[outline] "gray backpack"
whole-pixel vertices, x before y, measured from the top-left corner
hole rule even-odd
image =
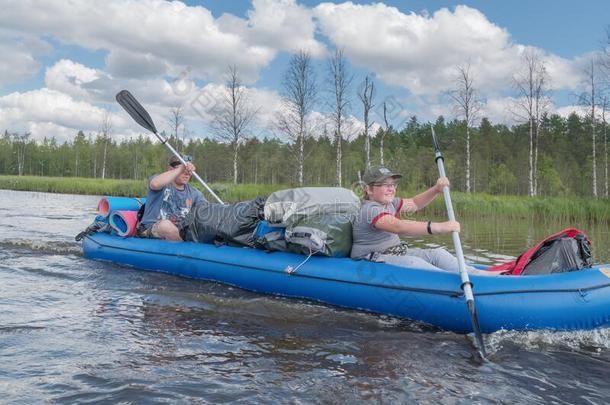
[[[355,215],[359,212],[360,206],[360,202],[358,198],[351,190],[338,187],[303,187],[276,191],[269,196],[265,202],[264,213],[265,219],[271,224],[275,226],[280,226],[289,227],[294,225],[304,218],[315,215],[330,214],[343,214],[350,217]]]
[[[349,257],[352,244],[352,228],[351,221],[352,217],[344,214],[319,214],[309,216],[300,220],[295,224],[287,228],[285,232],[285,238],[289,250],[293,252],[308,255],[320,255],[334,257]]]

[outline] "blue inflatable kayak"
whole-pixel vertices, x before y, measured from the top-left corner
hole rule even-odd
[[[312,257],[303,264],[304,256],[280,252],[269,253],[261,250],[226,246],[120,237],[102,232],[84,238],[83,249],[85,258],[105,261],[151,271],[162,272],[185,277],[219,282],[258,292],[307,299],[347,308],[362,310],[424,322],[444,329],[462,333],[472,332],[471,324],[458,274],[417,269],[407,269],[386,264],[340,258]],[[489,333],[502,329],[513,330],[581,330],[610,326],[610,265],[580,271],[536,276],[506,276],[490,277],[471,275],[479,319],[482,332]],[[287,268],[297,269],[291,275]]]

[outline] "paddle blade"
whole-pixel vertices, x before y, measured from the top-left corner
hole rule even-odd
[[[487,355],[479,323],[475,305],[473,300],[468,300],[467,303],[468,308],[471,318],[471,322],[472,324],[480,355],[485,360]]]
[[[144,108],[135,98],[128,90],[123,90],[116,94],[116,100],[135,121],[140,125],[150,131],[156,134],[157,130],[149,114]]]

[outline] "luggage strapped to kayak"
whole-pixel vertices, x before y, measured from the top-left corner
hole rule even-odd
[[[547,237],[519,256],[516,260],[489,268],[488,271],[499,272],[508,275],[527,275],[557,273],[577,270],[592,267],[591,241],[584,232],[575,228],[567,228],[561,231]]]

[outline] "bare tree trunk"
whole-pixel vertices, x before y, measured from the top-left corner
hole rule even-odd
[[[369,131],[373,123],[369,119],[369,115],[371,110],[374,106],[373,102],[374,94],[374,83],[367,75],[364,82],[364,86],[361,93],[357,94],[362,102],[363,106],[364,118],[364,133],[365,163],[366,168],[370,167],[371,160],[370,159],[370,133]]]
[[[109,138],[112,127],[112,123],[110,115],[107,111],[103,117],[101,127],[101,132],[103,137],[104,143],[101,179],[105,179],[106,174],[107,160],[107,151]]]
[[[607,131],[606,112],[608,109],[609,101],[607,96],[603,96],[601,103],[602,113],[603,136],[604,150],[604,195],[607,199],[609,195],[608,184],[608,160],[607,137]]]
[[[592,168],[593,174],[592,172],[593,178],[592,180],[593,184],[593,196],[596,197],[598,196],[597,185],[597,173],[596,150],[596,130],[595,125],[596,127],[595,112],[595,103],[593,103],[591,112],[592,112],[592,158]]]
[[[167,116],[167,121],[171,129],[171,135],[175,137],[176,141],[177,149],[178,152],[182,153],[182,149],[184,141],[180,142],[179,131],[184,123],[184,117],[181,105],[176,107],[170,109],[170,113],[168,117]]]
[[[107,151],[107,147],[108,141],[106,137],[104,137],[104,145],[103,154],[102,169],[101,178],[104,179],[105,179],[106,167]]]
[[[605,184],[604,191],[604,195],[607,199],[608,197],[608,137],[607,132],[608,128],[607,127],[606,121],[604,118],[604,186]]]
[[[466,192],[469,193],[471,192],[471,160],[470,137],[470,132],[469,127],[467,124],[466,131]]]
[[[537,172],[537,134],[535,134],[539,125],[540,115],[545,107],[545,97],[547,82],[547,71],[541,56],[537,52],[533,51],[526,51],[523,55],[524,69],[524,73],[514,77],[514,81],[520,98],[516,102],[516,108],[514,112],[518,117],[528,121],[529,150],[528,169],[528,192],[531,197],[537,195],[537,182],[534,180]],[[536,142],[533,141],[536,136]]]
[[[309,134],[309,130],[307,127],[307,118],[311,111],[316,98],[316,92],[315,78],[310,55],[303,51],[301,51],[290,58],[289,66],[283,78],[283,104],[282,109],[277,115],[277,126],[280,131],[287,135],[288,138],[292,140],[297,162],[296,174],[298,185],[303,186],[304,181],[305,141]]]
[[[341,187],[342,185],[342,140],[340,132],[335,133],[336,141],[335,139],[336,147],[336,160],[335,164],[336,168],[335,173],[335,180],[336,186]]]
[[[386,135],[391,129],[388,123],[387,116],[387,108],[386,103],[384,100],[383,107],[383,115],[385,127],[381,134],[380,139],[380,164],[384,166],[384,139]]]
[[[16,133],[13,134],[14,142],[17,147],[17,160],[18,176],[23,176],[24,174],[25,163],[26,155],[26,149],[28,140],[31,134],[29,132],[25,132],[23,135],[19,135]]]
[[[254,180],[254,184],[258,184],[258,154],[255,158],[255,163]]]
[[[97,154],[96,152],[94,156],[93,169],[93,177],[96,178],[97,178]]]
[[[596,61],[592,59],[586,69],[586,84],[588,88],[586,93],[581,94],[580,99],[580,104],[589,108],[591,121],[592,151],[592,193],[594,197],[598,197],[597,184],[597,177],[596,134],[596,115],[595,108],[597,103],[596,96],[596,91],[597,79],[595,70],[596,66]]]
[[[529,142],[530,140],[529,149],[528,182],[527,182],[530,198],[536,195],[534,192],[534,156],[533,158],[534,150],[534,120],[530,118],[529,125]]]
[[[233,183],[237,185],[238,173],[239,149],[247,137],[250,125],[255,117],[258,110],[253,110],[250,104],[246,88],[242,85],[237,68],[235,65],[228,67],[224,98],[222,102],[216,103],[216,109],[211,112],[215,115],[213,126],[217,138],[233,146]]]
[[[477,95],[477,91],[473,85],[474,79],[469,65],[464,66],[458,66],[457,71],[457,88],[450,93],[459,116],[464,119],[466,130],[466,152],[465,150],[466,161],[465,168],[466,192],[471,193],[471,155],[470,128],[474,123],[478,116],[481,106],[481,102]]]
[[[334,124],[335,146],[336,151],[335,172],[335,179],[336,185],[340,187],[342,184],[342,152],[343,134],[342,129],[349,102],[348,93],[352,78],[347,72],[346,61],[342,50],[336,50],[334,55],[329,61],[328,66],[330,83],[332,84],[334,100],[332,104],[333,111],[332,116]]]
[[[233,156],[233,183],[237,185],[237,183],[238,175],[237,177],[238,169],[238,156],[239,144],[235,143],[234,145]]]
[[[534,98],[535,123],[534,144],[533,174],[533,185],[534,195],[538,195],[538,151],[541,123],[541,119],[543,111],[546,110],[547,105],[546,105],[544,96],[546,81],[544,66],[541,74],[538,74],[535,79]]]
[[[298,183],[302,188],[304,181],[304,144],[305,140],[304,125],[305,127],[304,121],[305,121],[304,117],[301,117],[300,130],[298,141],[299,146],[298,157]]]
[[[533,168],[533,185],[534,195],[538,195],[538,145],[540,132],[539,131],[540,125],[537,123],[535,130],[534,145]]]

